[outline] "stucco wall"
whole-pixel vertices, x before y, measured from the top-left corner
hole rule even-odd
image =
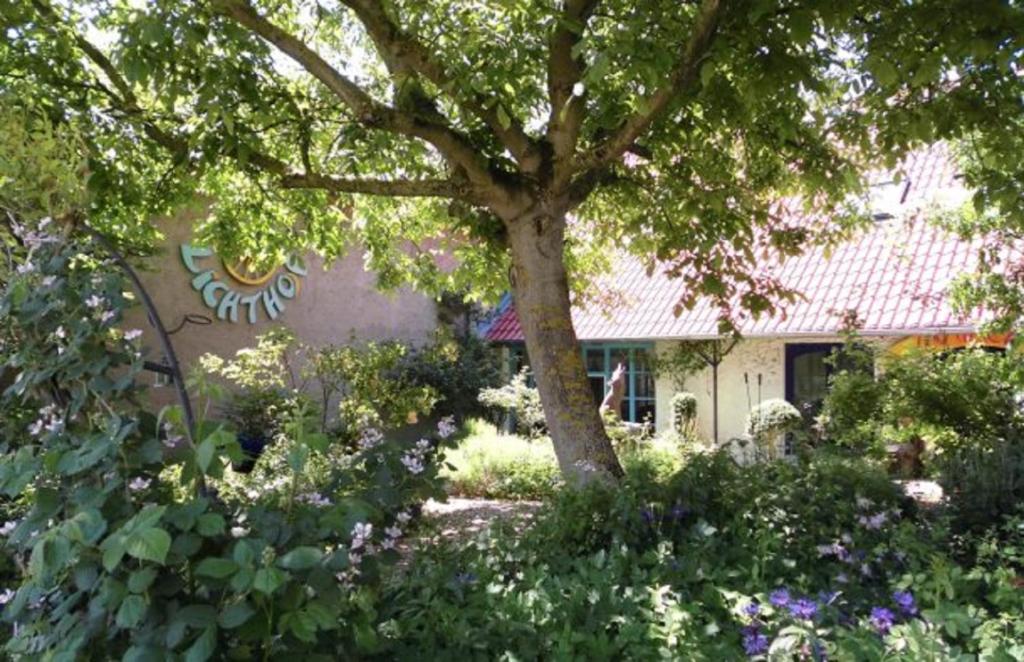
[[[325,270],[323,262],[314,256],[306,256],[307,275],[301,278],[299,293],[292,300],[282,300],[284,310],[276,321],[269,320],[264,309],[259,306],[256,324],[248,324],[244,308],[240,310],[238,323],[217,319],[216,312],[205,305],[199,292],[191,287],[193,277],[180,258],[180,245],[191,240],[196,211],[158,222],[166,237],[161,253],[144,264],[140,275],[168,329],[177,326],[186,314],[200,315],[213,319],[212,324],[204,326],[189,324],[171,337],[184,371],[206,352],[228,357],[241,348],[253,345],[256,335],[279,324],[291,328],[302,342],[312,345],[346,343],[352,336],[359,340],[396,338],[415,343],[427,342],[437,326],[437,312],[434,300],[407,289],[388,294],[376,291],[374,275],[364,270],[361,252],[354,251]],[[159,362],[158,342],[140,306],[131,311],[124,328],[141,328],[148,358]],[[261,291],[261,287],[246,286],[233,280],[225,271],[219,259],[214,256],[196,261],[202,269],[214,269],[215,277],[243,296]],[[174,396],[169,388],[157,388],[152,392],[156,400],[170,402]]]
[[[825,338],[817,337],[802,339],[743,339],[723,360],[719,367],[719,442],[742,436],[750,406],[771,398],[785,398],[785,344],[800,343],[843,342],[839,337]],[[658,431],[668,430],[671,420],[670,399],[680,389],[694,393],[698,400],[697,416],[698,430],[703,438],[711,440],[713,436],[712,371],[708,368],[686,378],[683,388],[679,389],[671,377],[661,374],[656,381],[657,410],[656,427]],[[872,345],[885,346],[896,340],[891,338],[874,338],[869,341]],[[655,345],[658,353],[668,350],[675,341],[660,341]],[[760,392],[758,388],[758,374],[761,378]],[[749,388],[744,379],[745,373],[749,380]]]

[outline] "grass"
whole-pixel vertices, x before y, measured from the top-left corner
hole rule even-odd
[[[562,485],[561,475],[550,439],[546,437],[532,440],[499,432],[491,423],[474,419],[466,422],[460,434],[461,439],[458,447],[447,453],[446,461],[449,466],[443,472],[448,481],[449,491],[454,495],[465,497],[522,500],[539,500],[548,498],[555,494]],[[668,476],[683,465],[683,455],[670,440],[659,438],[645,444],[641,449],[619,454],[627,472],[645,472],[651,475]]]
[[[468,497],[514,499],[542,499],[553,495],[562,482],[550,438],[532,440],[498,432],[492,424],[474,418],[465,423],[462,433],[463,437],[458,447],[447,453],[446,461],[450,466],[444,473],[449,482],[449,490],[454,494]]]

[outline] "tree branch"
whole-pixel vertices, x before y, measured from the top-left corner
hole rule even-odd
[[[280,180],[282,187],[288,189],[323,189],[335,192],[402,197],[437,197],[467,200],[470,192],[464,184],[452,179],[410,180],[350,179],[312,173],[294,173],[285,175]]]
[[[722,0],[703,0],[698,11],[693,29],[677,64],[662,87],[655,91],[643,105],[643,109],[625,120],[611,136],[585,156],[578,167],[583,170],[601,168],[621,157],[633,144],[664,112],[672,100],[693,84],[699,74],[700,66],[707,55],[716,33],[721,12]]]
[[[584,116],[586,91],[581,95],[574,95],[575,85],[581,81],[584,71],[582,58],[573,57],[573,50],[581,39],[587,22],[601,0],[567,0],[563,14],[560,18],[549,42],[548,89],[550,112],[548,121],[547,138],[553,150],[556,181],[567,181],[571,174],[571,165],[569,161],[575,150]]]
[[[429,50],[413,36],[406,33],[390,18],[378,0],[341,0],[342,4],[350,8],[364,25],[383,56],[399,63],[424,77],[440,89],[450,90],[453,86],[453,80]],[[453,91],[450,96],[463,108],[476,116],[488,126],[504,147],[508,149],[525,172],[534,171],[540,164],[540,151],[534,140],[527,134],[519,121],[509,116],[504,123],[495,106],[488,106],[488,99],[478,93],[471,93],[469,97],[461,99]]]
[[[302,41],[264,18],[245,0],[214,0],[214,6],[233,20],[270,43],[290,57],[334,93],[355,115],[358,121],[370,128],[384,130],[425,140],[434,146],[453,167],[463,169],[470,180],[479,185],[492,187],[496,185],[486,162],[468,140],[450,127],[402,112],[375,100],[358,86],[334,68]]]

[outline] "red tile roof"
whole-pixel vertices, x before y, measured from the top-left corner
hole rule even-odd
[[[907,335],[932,332],[974,330],[976,320],[965,319],[952,312],[946,297],[949,284],[956,276],[974,269],[978,247],[950,235],[924,221],[922,207],[932,204],[965,200],[967,193],[957,178],[946,146],[936,145],[911,155],[899,169],[904,174],[901,184],[889,186],[894,219],[873,222],[873,227],[834,249],[830,258],[821,247],[766,267],[787,287],[804,296],[795,303],[782,305],[778,314],[738,322],[742,335],[757,337],[836,334],[843,326],[843,315],[855,314],[864,335]],[[702,300],[692,309],[673,314],[683,289],[681,281],[668,277],[662,264],[649,273],[644,260],[624,255],[613,270],[615,283],[598,286],[615,289],[617,302],[611,311],[594,306],[573,308],[573,322],[581,341],[698,338],[716,337],[721,312],[710,300]],[[513,305],[497,316],[484,335],[491,341],[519,341],[523,338]],[[880,173],[871,179],[876,183],[891,181],[893,173]]]

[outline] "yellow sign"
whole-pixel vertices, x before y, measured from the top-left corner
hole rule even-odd
[[[1011,338],[1010,334],[995,334],[979,337],[975,334],[966,333],[964,334],[944,334],[911,336],[900,340],[890,347],[889,351],[894,354],[900,355],[915,349],[923,349],[939,351],[944,351],[974,347],[986,347],[1004,349],[1009,345]]]

